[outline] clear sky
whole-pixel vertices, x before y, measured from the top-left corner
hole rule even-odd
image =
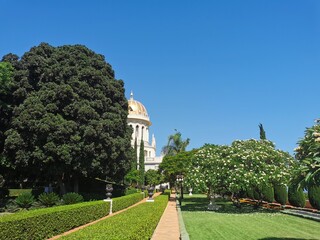
[[[178,0],[103,0],[99,1],[63,0],[48,1],[38,0],[0,0],[0,57],[11,52],[20,55],[42,42],[46,42],[54,46],[69,44],[82,44],[98,53],[103,54],[116,71],[116,78],[124,80],[127,99],[133,89],[135,99],[143,103],[146,107],[153,124],[150,130],[155,134],[159,153],[162,146],[166,144],[168,135],[174,133],[174,129],[179,130],[184,138],[191,138],[189,149],[200,147],[205,143],[229,144],[236,139],[259,138],[259,123],[263,124],[268,138],[276,143],[277,147],[292,153],[298,140],[303,137],[305,128],[313,125],[316,118],[320,118],[320,1],[303,0],[299,1],[291,0],[202,1]]]

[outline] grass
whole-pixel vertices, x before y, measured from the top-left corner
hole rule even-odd
[[[241,239],[248,240],[254,239],[267,240],[294,239],[292,240],[313,239],[320,239],[320,223],[315,221],[305,219],[293,216],[286,215],[275,211],[262,209],[255,210],[250,206],[245,206],[241,209],[238,209],[229,202],[216,202],[222,207],[217,211],[207,211],[208,200],[205,195],[194,195],[191,197],[186,195],[181,208],[185,225],[191,239],[201,240],[208,239],[212,240],[216,239],[223,240],[223,239],[230,240],[234,239],[241,240]]]
[[[87,227],[74,233],[73,233],[61,238],[66,240],[91,239],[95,240],[100,239],[108,239],[112,240],[119,239],[119,240],[132,239],[138,240],[139,239],[150,239],[159,221],[168,202],[168,196],[164,195],[156,197],[154,203],[143,203],[133,208],[129,209],[124,212],[101,221],[93,225]]]

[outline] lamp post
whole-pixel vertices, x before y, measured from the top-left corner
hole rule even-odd
[[[177,175],[176,178],[177,183],[180,185],[180,198],[183,199],[183,182],[184,178],[183,180],[184,176],[181,174],[179,175]]]

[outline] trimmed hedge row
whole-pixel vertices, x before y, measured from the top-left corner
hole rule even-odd
[[[289,186],[288,191],[288,201],[289,201],[291,205],[298,207],[305,207],[306,203],[305,195],[304,194],[302,189],[300,188],[297,189],[297,187],[292,185],[293,186]]]
[[[64,237],[61,239],[72,239],[76,240],[81,239],[133,239],[137,240],[142,239],[150,239],[167,205],[168,201],[168,195],[161,195],[157,197],[153,203],[146,202],[139,205],[124,212],[107,219],[71,234]]]
[[[78,226],[82,225],[108,215],[109,211],[109,202],[99,201],[87,202],[78,204],[55,207],[22,212],[10,215],[7,215],[0,218],[0,240],[15,239],[45,239],[60,234]],[[143,194],[138,193],[127,196],[116,198],[114,200],[114,204],[113,213],[127,207],[143,199]]]

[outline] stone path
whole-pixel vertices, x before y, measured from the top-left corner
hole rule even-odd
[[[176,207],[176,202],[174,193],[170,195],[170,200],[165,210],[151,239],[152,240],[179,240],[180,238],[180,233],[178,215]]]
[[[47,240],[55,240],[63,236],[65,236],[77,231],[86,227],[94,224],[101,221],[118,214],[123,212],[140,204],[144,202],[146,202],[147,198],[144,198],[144,199],[137,203],[129,207],[116,212],[94,221],[78,227],[66,232],[59,235],[53,237]],[[156,197],[162,193],[156,193],[155,192],[154,197]]]
[[[320,214],[318,213],[302,211],[302,210],[289,209],[286,209],[281,211],[281,212],[288,214],[302,217],[318,221],[320,222]]]

